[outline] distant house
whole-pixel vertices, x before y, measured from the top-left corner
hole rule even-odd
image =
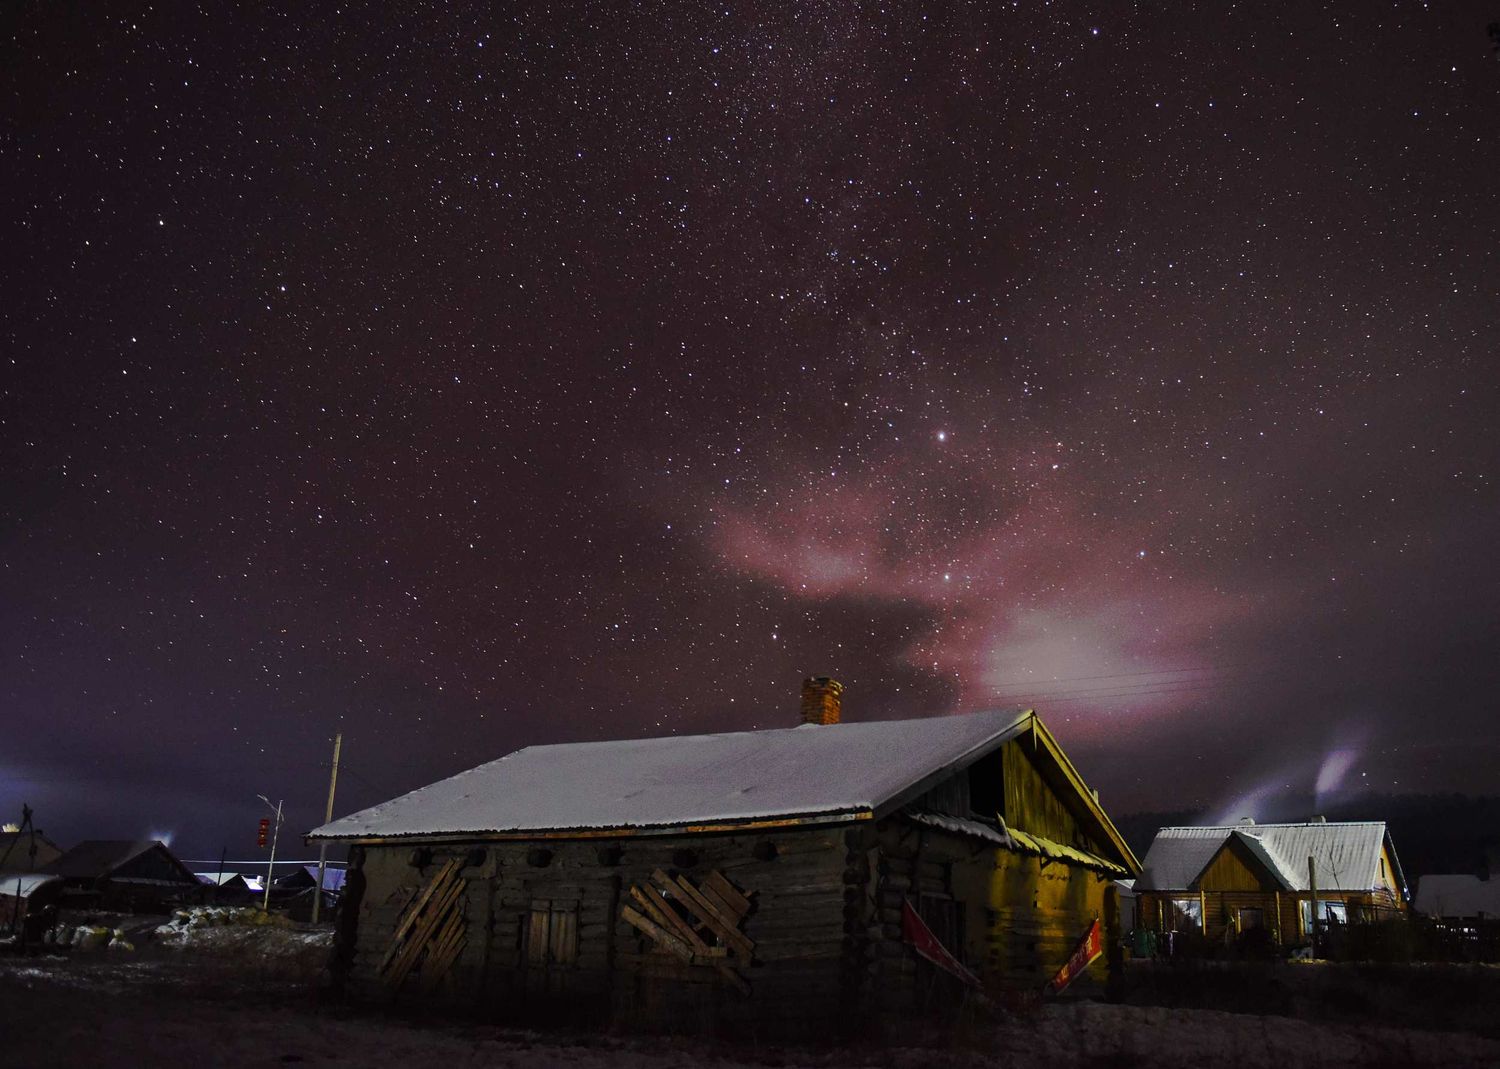
[[[1420,878],[1415,906],[1417,912],[1430,918],[1452,924],[1460,924],[1484,921],[1500,921],[1500,878],[1483,879],[1473,875],[1428,875]]]
[[[279,901],[287,910],[290,917],[295,920],[311,920],[319,866],[312,864],[298,866],[288,873],[277,878],[273,884],[273,899]],[[328,916],[338,903],[345,879],[345,872],[343,868],[330,865],[324,869],[322,898],[319,904],[323,916]]]
[[[273,884],[273,891],[304,892],[317,885],[318,866],[309,864],[299,866],[285,875],[278,877]],[[323,887],[325,894],[337,894],[342,890],[346,874],[344,868],[327,865],[324,870]]]
[[[157,911],[194,898],[202,885],[196,876],[159,841],[92,840],[83,842],[64,853],[44,868],[45,873],[63,877],[63,906],[114,910]]]
[[[194,874],[206,889],[206,901],[221,905],[239,905],[247,903],[254,897],[255,892],[245,876],[237,872],[200,872]]]
[[[340,946],[355,989],[379,997],[462,999],[492,1012],[695,1028],[750,1025],[764,1033],[829,1029],[830,1023],[956,1007],[965,983],[977,979],[1034,992],[1051,979],[1098,920],[1107,945],[1118,936],[1116,877],[1136,876],[1139,864],[1078,773],[1034,712],[993,712],[907,721],[839,723],[840,686],[822,677],[804,683],[802,726],[785,729],[532,747],[314,830],[309,838],[351,843]],[[1093,982],[1104,975],[1102,960],[1088,971]]]
[[[41,832],[32,833],[28,831],[0,831],[0,873],[11,872],[34,872],[40,870],[61,855],[62,851]]]
[[[1211,940],[1231,941],[1252,932],[1283,947],[1307,943],[1312,926],[1314,885],[1320,926],[1401,916],[1406,911],[1409,893],[1384,822],[1340,823],[1256,824],[1249,821],[1227,826],[1162,828],[1144,858],[1142,876],[1136,881],[1138,925],[1161,932],[1196,930]]]

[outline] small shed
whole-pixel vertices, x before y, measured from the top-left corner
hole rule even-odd
[[[149,912],[165,910],[183,902],[194,900],[202,886],[198,878],[159,840],[89,840],[81,843],[63,854],[43,869],[45,873],[61,877],[64,883],[63,904],[68,907]]]
[[[50,926],[49,918],[54,913],[62,892],[62,880],[58,877],[45,874],[8,872],[0,875],[0,931],[11,935],[20,934],[25,942],[30,942],[39,937],[42,930]]]
[[[763,1033],[805,1032],[957,1007],[970,984],[1040,991],[1088,938],[1119,941],[1114,879],[1136,875],[1139,863],[1034,711],[1004,711],[906,721],[839,723],[841,687],[821,676],[804,684],[803,725],[787,729],[531,747],[319,828],[309,837],[352,844],[337,953],[352,988],[372,998],[462,1000],[491,1014],[692,1029],[750,1026]],[[1085,984],[1103,979],[1103,962],[1087,966]]]
[[[1136,882],[1138,925],[1161,933],[1191,931],[1227,944],[1245,938],[1287,947],[1306,943],[1311,937],[1315,895],[1319,925],[1376,921],[1405,915],[1409,900],[1407,884],[1384,822],[1313,822],[1260,825],[1248,820],[1235,825],[1162,828],[1144,858],[1142,875]]]

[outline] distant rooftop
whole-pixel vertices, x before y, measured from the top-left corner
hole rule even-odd
[[[1314,858],[1319,889],[1333,891],[1367,891],[1379,884],[1379,863],[1387,832],[1384,822],[1246,824],[1161,828],[1146,854],[1137,891],[1188,890],[1225,842],[1235,836],[1270,870],[1287,891],[1309,891],[1308,857]],[[1393,878],[1399,887],[1403,879],[1398,869]]]
[[[1481,914],[1489,918],[1500,918],[1500,878],[1485,880],[1473,875],[1456,875],[1440,874],[1420,877],[1415,906],[1419,912],[1431,917],[1476,918]]]

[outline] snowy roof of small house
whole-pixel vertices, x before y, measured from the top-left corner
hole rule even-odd
[[[194,874],[203,884],[218,886],[224,886],[237,878],[244,879],[239,872],[195,872]]]
[[[1483,880],[1474,875],[1458,874],[1423,875],[1419,880],[1416,901],[1416,909],[1427,916],[1438,917],[1472,918],[1482,913],[1489,917],[1500,917],[1500,879]]]
[[[282,887],[302,887],[311,888],[317,885],[318,866],[314,864],[306,864],[294,869],[289,873],[276,879],[275,886]],[[327,864],[324,871],[322,887],[325,892],[338,892],[342,890],[346,874],[343,868]]]
[[[1035,714],[1006,710],[925,719],[798,726],[794,728],[643,739],[533,746],[315,829],[310,838],[333,839],[631,828],[674,828],[714,823],[874,811],[908,796],[915,785],[961,767],[1028,728]]]
[[[0,895],[23,898],[28,898],[39,888],[60,881],[60,877],[48,874],[28,873],[7,873],[0,876]]]
[[[1143,872],[1135,888],[1150,891],[1190,889],[1219,850],[1232,837],[1237,837],[1268,869],[1288,891],[1310,890],[1307,858],[1314,857],[1319,890],[1337,891],[1370,890],[1380,884],[1378,868],[1387,828],[1383,822],[1313,822],[1290,824],[1240,824],[1224,826],[1162,828],[1157,834],[1142,863]]]

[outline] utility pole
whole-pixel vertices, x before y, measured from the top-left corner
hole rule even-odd
[[[319,922],[322,900],[324,892],[324,882],[326,866],[327,840],[321,840],[320,844],[316,886],[312,910],[311,919],[314,924]],[[332,821],[337,777],[339,766],[342,737],[341,733],[336,732],[325,817],[325,824]]]
[[[1318,901],[1316,867],[1315,859],[1311,854],[1308,858],[1308,868],[1311,899],[1311,912],[1310,942],[1312,958],[1316,958],[1318,953],[1318,936],[1319,906]]]
[[[263,911],[269,912],[269,904],[279,830],[283,819],[283,799],[273,805],[267,797],[263,795],[258,796],[275,814],[275,819],[263,903]]]

